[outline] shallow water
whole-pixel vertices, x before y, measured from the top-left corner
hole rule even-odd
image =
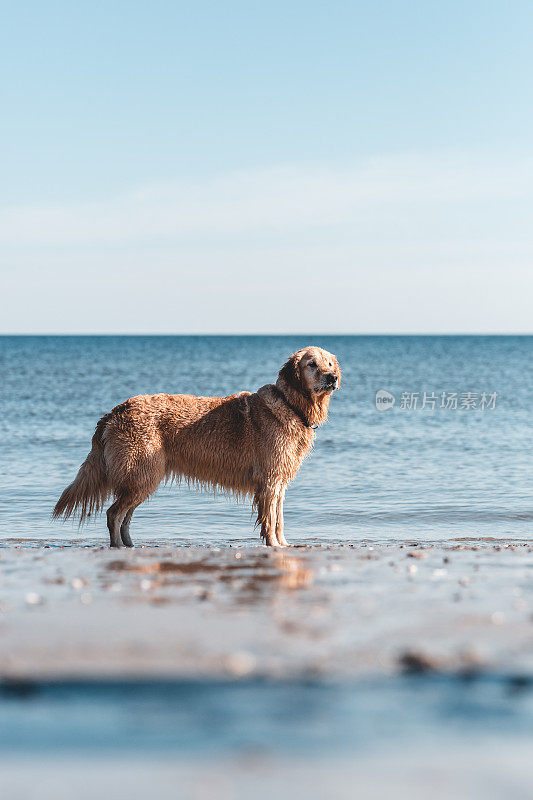
[[[529,538],[533,513],[530,485],[532,463],[530,402],[533,395],[533,337],[311,337],[0,337],[2,386],[1,409],[1,537],[72,538],[77,527],[50,522],[50,512],[63,487],[71,481],[88,451],[96,420],[115,405],[135,394],[163,392],[224,395],[272,382],[288,353],[313,342],[337,354],[344,372],[342,390],[333,396],[329,423],[317,433],[316,448],[289,489],[286,502],[286,529],[290,542],[403,539],[407,536],[441,540],[462,536]],[[254,541],[249,506],[209,494],[168,485],[136,513],[132,530],[136,542],[158,541],[201,544],[228,541]],[[477,393],[476,408],[441,408],[441,392],[463,393]],[[381,413],[376,410],[375,393],[384,388],[397,396],[394,408]],[[417,409],[401,409],[401,393],[419,392]],[[104,520],[91,521],[85,535],[106,537]],[[494,408],[480,408],[482,393],[497,393]],[[437,397],[434,409],[421,409],[424,391]]]

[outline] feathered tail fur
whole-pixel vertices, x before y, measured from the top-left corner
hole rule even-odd
[[[53,513],[53,518],[62,517],[66,519],[74,515],[79,514],[81,524],[92,514],[102,509],[111,492],[104,455],[104,445],[103,436],[106,424],[111,415],[106,415],[98,423],[92,441],[92,448],[85,461],[81,466],[75,479],[63,492],[55,506]]]

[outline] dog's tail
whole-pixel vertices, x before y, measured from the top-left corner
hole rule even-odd
[[[106,425],[111,415],[107,414],[98,423],[92,441],[92,448],[85,461],[81,466],[75,479],[64,491],[56,504],[52,514],[54,518],[62,517],[66,519],[79,513],[80,519],[80,525],[92,514],[100,511],[111,493],[111,488],[104,456],[104,443],[103,436]]]

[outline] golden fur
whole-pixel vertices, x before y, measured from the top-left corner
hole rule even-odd
[[[331,392],[340,384],[340,370],[335,356],[320,348],[307,347],[292,355],[280,371],[276,385],[265,385],[255,393],[244,392],[226,397],[202,397],[162,394],[133,397],[115,408],[98,422],[92,441],[92,448],[73,483],[65,489],[55,507],[52,515],[68,517],[78,512],[82,522],[93,512],[101,510],[111,494],[115,500],[106,513],[112,547],[132,546],[129,525],[134,509],[156,490],[161,481],[170,478],[184,479],[201,486],[217,486],[241,496],[250,495],[257,510],[257,524],[261,526],[261,536],[267,545],[286,545],[283,529],[283,503],[286,486],[295,475],[313,443],[313,427],[326,421]]]

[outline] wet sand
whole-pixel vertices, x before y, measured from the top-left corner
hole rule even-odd
[[[0,548],[1,581],[0,588],[0,679],[26,679],[117,676],[192,678],[310,678],[350,679],[403,672],[489,672],[533,676],[533,547],[521,541],[462,540],[439,544],[417,542],[293,547],[274,551],[258,545],[238,547],[143,547],[115,552],[100,546],[79,547],[79,543],[4,540]]]

